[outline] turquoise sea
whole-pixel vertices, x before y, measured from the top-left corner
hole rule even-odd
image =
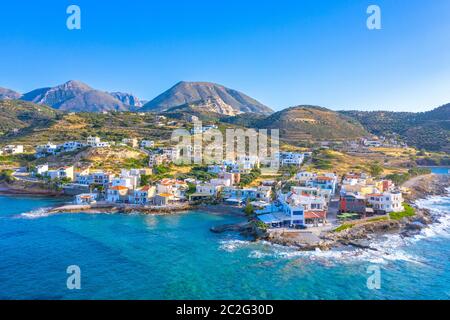
[[[437,197],[421,201],[420,205],[432,208],[440,222],[413,238],[404,239],[394,235],[373,243],[375,250],[352,250],[305,253],[266,243],[252,243],[232,233],[218,235],[208,231],[211,226],[239,221],[241,218],[225,214],[212,214],[197,212],[168,216],[72,214],[48,215],[41,208],[55,205],[59,201],[40,198],[0,196],[0,299],[450,299],[450,197]],[[66,285],[67,275],[66,270],[69,265],[78,265],[81,270],[81,290],[69,290]],[[381,289],[367,289],[368,266],[380,267]]]

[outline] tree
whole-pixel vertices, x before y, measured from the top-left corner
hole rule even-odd
[[[141,174],[140,186],[145,186],[149,184],[150,182],[150,175],[144,175],[146,174],[142,175]]]
[[[12,174],[14,172],[11,170],[4,170],[0,172],[0,181],[3,181],[7,183],[10,183],[14,181],[14,178]]]
[[[369,167],[370,174],[375,177],[378,177],[384,170],[382,166],[377,162],[373,162]]]
[[[248,199],[246,205],[244,209],[244,213],[248,216],[252,216],[253,215],[255,210],[254,211],[254,207],[251,204],[249,200]]]
[[[188,190],[186,192],[187,195],[190,195],[195,193],[196,191],[196,185],[193,183],[189,182],[187,183],[188,187]]]

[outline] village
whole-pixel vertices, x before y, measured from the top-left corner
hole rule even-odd
[[[256,156],[239,156],[234,160],[224,160],[220,163],[196,168],[205,173],[198,178],[163,178],[157,181],[149,180],[163,165],[174,165],[181,152],[174,147],[156,148],[153,140],[124,139],[119,143],[102,141],[99,137],[89,136],[85,142],[70,141],[59,144],[49,143],[35,147],[34,158],[39,159],[75,151],[85,148],[109,148],[113,145],[127,146],[145,151],[148,156],[148,166],[142,168],[120,169],[120,173],[113,173],[105,170],[67,166],[52,168],[47,164],[37,165],[28,172],[15,174],[15,178],[33,181],[55,181],[64,191],[64,195],[73,197],[73,205],[78,206],[114,206],[119,205],[123,208],[132,208],[136,210],[150,208],[167,212],[185,209],[187,205],[205,204],[227,206],[239,209],[265,229],[272,230],[333,229],[347,221],[387,215],[394,212],[404,212],[402,190],[390,180],[372,177],[367,172],[349,172],[340,176],[333,172],[316,172],[303,170],[302,166],[310,159],[312,152],[278,152],[275,157],[281,171],[288,168],[293,175],[289,177],[280,176],[265,180],[260,171],[266,165]],[[3,151],[11,154],[23,152],[23,146],[6,146]],[[202,129],[201,133],[216,127],[211,126]],[[360,145],[368,145],[367,140],[363,140]]]

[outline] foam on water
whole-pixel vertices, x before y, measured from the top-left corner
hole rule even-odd
[[[50,213],[49,208],[40,208],[29,212],[23,213],[15,217],[17,218],[34,219],[47,217],[53,213]]]
[[[431,197],[416,201],[417,206],[430,210],[435,222],[421,230],[419,234],[412,237],[405,237],[398,234],[384,235],[371,242],[369,245],[371,249],[348,248],[325,251],[318,249],[314,251],[300,251],[295,248],[278,245],[263,241],[257,243],[240,240],[226,240],[221,242],[220,249],[231,253],[240,250],[249,250],[248,258],[257,259],[273,258],[284,259],[303,259],[318,262],[325,264],[343,263],[366,262],[381,264],[385,264],[395,261],[402,261],[421,264],[427,262],[422,258],[406,251],[409,246],[418,241],[434,237],[450,237],[450,196],[444,196],[442,197]]]

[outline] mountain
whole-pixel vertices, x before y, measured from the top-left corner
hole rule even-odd
[[[275,113],[263,119],[259,120],[254,123],[258,128],[276,129],[280,129],[280,139],[289,143],[296,144],[303,142],[331,140],[341,140],[356,139],[364,136],[368,134],[362,126],[357,121],[333,111],[322,107],[312,106],[294,106]]]
[[[202,121],[215,121],[219,120],[221,121],[229,117],[229,113],[234,115],[234,112],[224,112],[227,110],[217,106],[219,105],[212,99],[207,99],[206,101],[202,100],[190,103],[186,103],[182,105],[178,106],[172,107],[161,113],[171,118],[180,120],[191,121],[191,116],[196,116]]]
[[[37,89],[23,95],[21,99],[27,101],[43,105],[47,105],[62,111],[81,112],[123,111],[129,110],[129,106],[124,103],[110,94],[109,93],[96,90],[81,82],[72,80],[61,85],[53,87]]]
[[[12,90],[0,87],[0,100],[15,100],[19,99],[22,95],[19,93]]]
[[[27,102],[18,100],[0,100],[0,136],[6,135],[12,133],[16,130],[29,129],[38,127],[47,128],[52,121],[56,119],[58,115],[58,111],[46,106],[42,106]]]
[[[117,99],[126,105],[130,106],[134,108],[139,108],[143,106],[143,104],[141,100],[135,96],[131,94],[127,93],[119,92],[111,92],[110,95]]]
[[[424,149],[432,151],[439,151],[450,152],[450,104],[447,104],[430,111],[417,113],[409,112],[373,111],[340,111],[341,114],[351,117],[359,122],[370,132],[377,135],[383,135],[396,134],[405,140],[408,144],[420,149]]]
[[[234,115],[242,113],[251,112],[256,113],[269,114],[273,112],[271,109],[252,98],[238,91],[217,84],[206,82],[183,82],[178,83],[174,86],[143,106],[143,110],[147,111],[160,112],[188,103],[198,103],[202,101],[207,108],[216,110],[217,113],[228,115]]]

